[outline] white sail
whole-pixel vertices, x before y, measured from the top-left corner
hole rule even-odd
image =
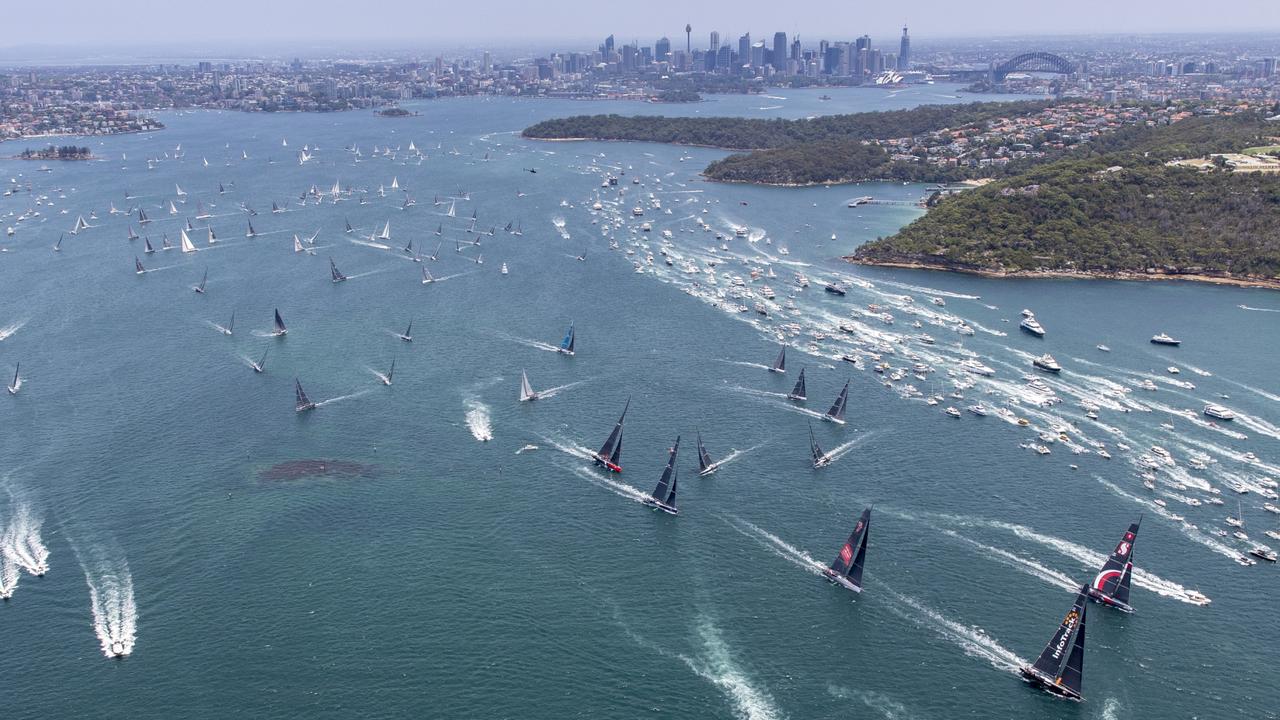
[[[180,239],[181,251],[184,253],[188,253],[197,251],[197,249],[189,238],[185,229],[180,229]]]
[[[304,248],[297,234],[294,234],[293,241],[294,239],[294,251],[295,253],[304,251]]]
[[[536,393],[532,390],[528,380],[527,375],[523,369],[522,371],[520,397],[520,402],[536,399],[537,397]]]
[[[398,189],[399,187],[398,183],[398,179],[395,177],[393,177],[393,180],[390,186],[393,189]]]
[[[175,187],[176,195],[180,197],[183,197],[187,195],[187,193],[181,189],[182,188],[175,183]]]
[[[389,225],[389,221],[387,221],[383,229],[379,235],[378,238],[382,240],[391,240]]]
[[[178,211],[175,205],[172,200],[169,203],[169,215],[177,215]]]

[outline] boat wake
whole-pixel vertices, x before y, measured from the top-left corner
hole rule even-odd
[[[0,327],[0,341],[6,340],[27,324],[28,320],[24,319],[12,323],[8,326]]]
[[[1254,393],[1265,398],[1276,402],[1280,402],[1280,396],[1270,392],[1242,383],[1232,380],[1228,378],[1222,377],[1225,381],[1243,389]]]
[[[348,238],[349,242],[359,245],[382,250],[391,250],[390,246],[382,243],[354,238]]]
[[[733,515],[719,517],[733,529],[741,534],[758,542],[773,553],[803,569],[821,577],[827,565],[815,559],[806,552],[788,543],[779,537],[750,522]]]
[[[741,450],[734,449],[718,461],[712,463],[709,470],[718,470],[730,464],[746,454],[762,446],[760,444]]]
[[[836,461],[875,435],[877,433],[870,432],[850,440],[829,450],[826,455],[829,463]]]
[[[1254,432],[1259,434],[1268,436],[1274,439],[1280,439],[1280,428],[1260,418],[1250,416],[1237,412],[1235,417],[1237,422]]]
[[[6,599],[11,598],[17,587],[20,575],[20,573],[17,565],[7,553],[0,552],[0,599]]]
[[[612,479],[596,472],[589,468],[579,466],[572,469],[573,474],[593,484],[606,489],[621,497],[637,502],[643,502],[649,495],[627,484]]]
[[[505,339],[530,347],[550,352],[559,352],[558,346],[538,340],[509,335],[500,335]]]
[[[368,390],[364,390],[336,397],[314,403],[317,408],[337,403],[343,401],[360,397],[371,391]]]
[[[1280,313],[1280,309],[1264,308],[1253,307],[1241,304],[1237,306],[1241,309],[1248,311],[1262,312],[1275,313]]]
[[[389,271],[390,269],[384,268],[346,276],[346,280],[351,280],[363,278],[384,273]]]
[[[80,557],[90,595],[94,630],[100,642],[103,654],[108,657],[131,655],[136,639],[137,608],[135,603],[132,580],[128,565],[122,554],[114,558],[108,557],[104,549],[94,549],[92,558]]]
[[[366,366],[365,369],[382,383],[385,385],[391,385],[391,379],[384,373],[371,367]]]
[[[956,524],[987,527],[1007,531],[1022,539],[1038,543],[1078,562],[1083,566],[1089,568],[1101,567],[1106,558],[1105,554],[1063,539],[1039,533],[1025,526],[999,521],[970,518],[939,514],[939,518]],[[1185,587],[1175,582],[1160,577],[1135,565],[1132,574],[1132,580],[1137,586],[1160,595],[1192,604],[1204,604],[1193,599]]]
[[[884,694],[868,691],[854,690],[830,683],[827,686],[827,692],[834,697],[841,700],[856,698],[860,700],[869,708],[875,711],[887,720],[914,720],[917,716],[901,703]]]
[[[591,461],[595,458],[595,452],[584,446],[569,444],[569,441],[562,442],[550,437],[544,435],[539,437],[559,451],[576,458]]]
[[[0,551],[18,568],[32,575],[43,575],[49,571],[48,559],[49,553],[40,536],[43,522],[33,511],[30,504],[24,501],[19,500],[14,503],[12,516],[9,524],[0,541]]]
[[[562,392],[583,384],[590,380],[581,380],[575,382],[538,391],[538,397],[542,399],[554,397]]]
[[[787,395],[783,393],[778,393],[753,389],[740,386],[729,386],[729,390],[759,398],[778,408],[816,419],[821,419],[825,417],[824,413],[800,406],[786,400]]]
[[[224,335],[231,335],[233,332],[226,327],[214,322],[205,320],[204,324]]]
[[[468,429],[476,440],[486,442],[493,439],[492,426],[488,406],[473,398],[469,398],[464,401],[466,408],[465,418]]]
[[[890,609],[901,617],[930,630],[947,640],[959,646],[967,655],[985,660],[998,669],[1016,673],[1027,664],[1026,660],[1004,647],[979,627],[964,625],[948,618],[915,598],[898,593],[881,582],[881,587],[899,603],[889,605]]]
[[[962,541],[979,550],[990,558],[1042,580],[1051,585],[1072,593],[1077,593],[1081,585],[1063,573],[1044,566],[1033,559],[1024,557],[1000,548],[993,547],[964,536],[953,530],[940,530],[943,534]]]
[[[754,362],[723,359],[718,359],[718,361],[730,364],[766,370],[770,370],[771,369],[769,365]]]
[[[480,272],[477,270],[473,270],[471,271],[463,272],[446,275],[443,276],[433,277],[432,282],[426,284],[432,284]]]

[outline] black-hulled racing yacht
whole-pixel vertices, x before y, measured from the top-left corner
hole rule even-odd
[[[1085,640],[1086,602],[1088,595],[1088,586],[1082,586],[1072,607],[1062,621],[1058,629],[1035,662],[1020,669],[1023,679],[1033,686],[1056,696],[1076,701],[1082,700],[1082,678]]]
[[[677,436],[675,443],[670,449],[668,462],[652,494],[642,500],[643,504],[655,508],[672,515],[676,515],[679,511],[676,505],[677,492],[678,470],[676,463],[680,441],[681,437]]]
[[[605,442],[595,456],[593,460],[596,465],[613,472],[621,473],[620,458],[625,417],[629,406],[630,397],[629,396],[623,411]]]
[[[1131,613],[1135,610],[1129,603],[1130,586],[1133,565],[1132,560],[1133,546],[1141,521],[1140,517],[1137,522],[1131,524],[1088,588],[1088,597],[1095,602],[1115,608],[1127,613]]]
[[[871,508],[865,508],[849,537],[829,567],[823,571],[823,575],[832,582],[860,594],[863,588],[862,578],[868,539]]]

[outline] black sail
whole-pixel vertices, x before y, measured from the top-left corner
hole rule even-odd
[[[817,442],[812,429],[811,424],[809,428],[811,443],[811,447],[812,461],[815,466],[824,458],[825,454]]]
[[[1133,546],[1141,523],[1141,517],[1138,522],[1132,523],[1126,532],[1093,580],[1092,587],[1103,594],[1127,604],[1129,593],[1129,583],[1131,575]]]
[[[847,402],[848,382],[847,380],[844,386],[826,415],[831,419],[843,421],[845,414],[845,409]]]
[[[785,373],[786,348],[785,344],[781,349],[770,370],[774,372]]]
[[[697,436],[697,448],[699,463],[699,472],[707,471],[706,470],[713,465],[712,460],[703,443],[699,432]]]
[[[601,460],[606,460],[615,464],[620,457],[622,435],[625,418],[629,405],[629,397],[623,411],[610,434],[596,455]]]
[[[788,397],[795,400],[803,400],[807,399],[807,393],[805,379],[805,369],[803,366],[795,385]]]
[[[1033,665],[1034,669],[1047,677],[1057,678],[1066,658],[1071,634],[1082,621],[1087,589],[1082,587],[1072,607],[1060,624],[1057,630]]]
[[[860,586],[862,568],[858,561],[865,547],[865,534],[869,523],[870,509],[866,508],[862,513],[855,527],[831,564],[829,569],[843,576],[848,576],[855,584]],[[856,567],[857,577],[852,576]]]
[[[1078,630],[1069,656],[1065,665],[1057,679],[1059,684],[1079,695],[1082,689],[1082,680],[1084,657],[1086,622],[1086,608],[1082,605]]]
[[[675,443],[670,451],[668,462],[651,497],[667,505],[667,497],[674,497],[675,491],[675,466],[681,437],[677,436]]]
[[[865,562],[869,532],[871,509],[867,507],[863,513],[855,530],[855,534],[861,532],[857,551],[847,575],[848,579],[858,588],[862,589],[862,578]]]
[[[287,331],[287,329],[277,308],[275,309],[274,316],[274,323],[276,332],[282,334]]]

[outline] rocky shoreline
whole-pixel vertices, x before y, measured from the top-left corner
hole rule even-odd
[[[1131,272],[1127,271],[1103,272],[1053,270],[1009,271],[986,268],[959,266],[943,263],[932,263],[906,259],[898,260],[879,260],[845,255],[845,260],[851,263],[869,266],[952,272],[1004,279],[1066,279],[1089,280],[1158,281],[1186,281],[1254,288],[1280,290],[1280,278],[1250,277],[1236,277],[1195,273],[1159,272]]]

